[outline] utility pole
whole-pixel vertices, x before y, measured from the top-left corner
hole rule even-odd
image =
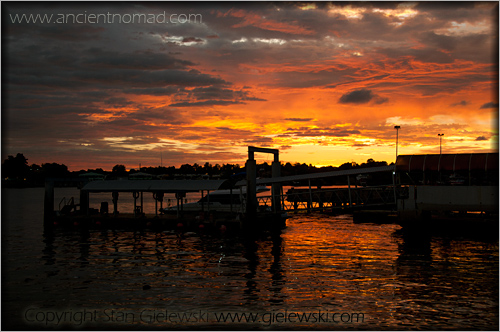
[[[396,142],[396,159],[397,161],[398,151],[398,135],[400,127],[401,126],[398,125],[394,126],[394,130],[395,128],[397,133]]]
[[[440,134],[438,134],[440,142],[440,156],[442,153],[442,136],[444,136],[444,134],[442,133]]]

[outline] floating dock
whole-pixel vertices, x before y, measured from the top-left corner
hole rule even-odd
[[[80,190],[79,203],[75,203],[75,198],[70,198],[59,211],[54,211],[54,183],[49,180],[46,184],[45,201],[45,226],[50,227],[56,227],[64,229],[85,228],[90,229],[150,229],[157,230],[164,229],[189,231],[228,229],[227,230],[256,228],[267,229],[273,229],[285,226],[282,216],[268,211],[258,212],[251,220],[243,213],[242,206],[235,204],[230,211],[217,211],[211,208],[210,202],[200,203],[201,211],[184,211],[183,202],[187,193],[200,193],[202,197],[225,186],[230,186],[226,180],[126,180],[92,181],[83,186]],[[100,209],[89,207],[90,196],[96,193],[108,193],[112,199],[113,205],[111,210],[107,202],[102,202]],[[127,213],[119,212],[120,198],[124,194],[133,195],[134,200],[133,209]],[[177,201],[176,207],[167,211],[162,210],[164,197],[166,193],[175,194]],[[144,197],[145,193],[151,193],[155,202],[155,211],[144,211]],[[234,191],[236,195],[241,191],[235,187]]]

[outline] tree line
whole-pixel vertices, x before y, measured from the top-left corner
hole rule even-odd
[[[207,162],[202,165],[197,163],[192,164],[183,164],[178,167],[172,166],[142,167],[139,169],[132,168],[127,170],[126,166],[122,164],[118,164],[113,167],[111,171],[106,171],[101,168],[74,171],[70,171],[66,165],[55,163],[29,164],[27,158],[20,152],[15,156],[9,155],[2,163],[2,181],[4,186],[11,184],[16,184],[23,183],[27,186],[39,186],[44,185],[46,178],[77,178],[80,174],[95,173],[106,176],[106,179],[116,179],[140,172],[163,178],[175,178],[189,176],[202,176],[211,178],[216,177],[222,179],[228,179],[244,172],[245,172],[245,167],[238,164],[217,164],[213,165]],[[389,164],[385,161],[376,161],[371,158],[364,163],[358,164],[354,162],[347,162],[337,167],[332,166],[320,167],[313,166],[312,164],[298,163],[292,164],[288,162],[281,165],[281,176],[297,175],[339,170],[346,170],[360,168],[384,166]],[[271,177],[272,169],[272,165],[266,162],[257,165],[257,177]]]

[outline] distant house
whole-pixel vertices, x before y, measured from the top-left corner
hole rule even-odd
[[[99,173],[91,172],[87,172],[89,173],[80,174],[79,177],[88,182],[93,181],[105,180],[105,175]]]
[[[142,172],[139,172],[131,174],[128,176],[129,180],[151,180],[155,178],[156,178],[156,176],[146,173]]]

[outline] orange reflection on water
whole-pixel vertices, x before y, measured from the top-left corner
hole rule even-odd
[[[387,228],[380,232],[373,232],[373,225],[357,225],[352,228],[352,219],[346,216],[323,218],[321,222],[310,216],[291,220],[289,228],[283,233],[288,269],[286,293],[290,303],[296,303],[301,306],[321,307],[326,309],[332,306],[337,309],[354,298],[365,295],[372,295],[375,302],[375,293],[385,292],[374,286],[378,283],[393,278],[394,270],[392,266],[397,256],[397,245],[391,238],[386,236]],[[392,229],[396,229],[400,226],[388,225]]]
[[[408,324],[429,329],[433,326],[458,329],[470,326],[467,318],[470,313],[484,318],[483,328],[495,320],[493,309],[497,308],[498,294],[498,241],[493,243],[433,238],[425,234],[405,234],[397,224],[354,224],[351,216],[338,216],[298,214],[287,220],[287,227],[279,234],[184,233],[181,237],[174,231],[153,232],[145,231],[116,231],[106,230],[84,234],[64,233],[46,240],[43,272],[50,273],[50,284],[44,284],[44,290],[51,289],[51,298],[46,300],[45,305],[55,305],[70,292],[72,304],[98,308],[110,307],[137,312],[145,309],[184,312],[199,311],[220,313],[225,312],[265,313],[278,312],[309,313],[321,311],[331,313],[364,313],[365,321],[352,327],[363,329],[405,329]],[[339,325],[321,325],[304,322],[301,326],[317,329],[343,328]],[[272,327],[294,328],[293,324]],[[249,328],[262,325],[241,325]]]

